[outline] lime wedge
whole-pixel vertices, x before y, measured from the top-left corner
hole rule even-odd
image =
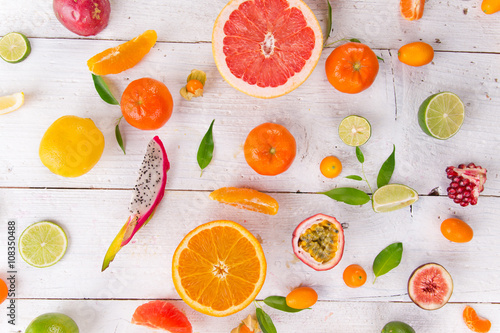
[[[20,33],[13,32],[6,35],[0,39],[0,57],[4,60],[10,63],[17,63],[22,61],[30,54],[31,48],[30,43],[26,36]]]
[[[43,221],[33,224],[25,229],[21,235],[19,241],[19,252],[24,261],[33,266],[41,268],[53,265],[63,257],[66,251],[68,243],[66,235],[62,228],[51,222]]]
[[[418,193],[410,187],[404,185],[398,184],[388,184],[377,189],[373,195],[373,208],[375,212],[389,212],[397,210],[408,206],[412,204],[418,200]]]
[[[449,92],[442,92],[430,96],[423,102],[419,109],[418,116],[419,125],[425,133],[435,138],[443,140],[450,138],[458,132],[464,120],[464,104],[456,94]]]
[[[339,126],[339,135],[342,141],[346,144],[352,146],[360,146],[367,142],[371,135],[371,126],[369,122],[364,118],[359,116],[352,115],[344,118],[341,122]]]
[[[5,96],[0,97],[0,115],[8,113],[16,110],[24,104],[24,94],[23,92],[19,92],[11,95]]]

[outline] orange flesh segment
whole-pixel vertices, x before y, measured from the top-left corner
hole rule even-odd
[[[400,7],[401,15],[407,20],[411,21],[420,19],[423,15],[425,0],[401,0],[400,3]]]
[[[225,187],[214,191],[210,195],[211,199],[239,208],[266,214],[273,215],[277,214],[279,207],[278,202],[272,197],[264,193],[252,189],[231,187]]]
[[[478,316],[476,312],[472,307],[468,306],[466,306],[463,313],[463,317],[464,321],[468,327],[468,328],[474,332],[483,333],[489,332],[491,328],[491,323],[488,319],[484,318]]]

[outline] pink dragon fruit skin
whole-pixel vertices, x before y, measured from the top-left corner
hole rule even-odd
[[[139,170],[139,176],[134,187],[134,192],[129,207],[130,214],[127,221],[113,241],[108,250],[105,256],[102,268],[102,272],[107,268],[118,252],[123,246],[127,245],[140,228],[147,224],[152,217],[157,207],[164,195],[167,177],[167,172],[170,166],[163,144],[157,135],[149,143],[141,166]]]

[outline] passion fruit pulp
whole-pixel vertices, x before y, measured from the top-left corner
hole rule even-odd
[[[344,234],[342,226],[334,217],[322,214],[317,214],[310,217],[299,224],[293,232],[292,243],[294,254],[304,263],[315,270],[320,271],[328,270],[336,266],[342,258],[344,246]]]
[[[446,304],[452,295],[453,289],[453,281],[448,271],[441,265],[434,263],[429,263],[418,267],[411,275],[408,282],[408,293],[412,301],[418,306],[426,310],[435,310],[440,308]]]

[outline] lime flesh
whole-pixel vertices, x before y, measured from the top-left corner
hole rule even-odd
[[[10,63],[17,63],[22,61],[30,54],[31,50],[31,46],[29,41],[26,36],[20,33],[13,32],[6,35],[0,39],[0,57],[4,60]]]
[[[341,122],[339,126],[339,135],[342,141],[346,144],[352,146],[360,146],[367,142],[371,135],[371,126],[369,122],[364,118],[359,116],[352,115],[344,118]]]
[[[373,208],[375,212],[389,212],[397,210],[408,206],[412,204],[418,200],[418,193],[410,187],[404,185],[398,184],[388,184],[377,189],[373,195]]]
[[[35,318],[29,325],[25,332],[26,333],[79,333],[79,329],[77,325],[73,319],[66,315],[61,313],[46,313]]]
[[[464,104],[456,94],[449,92],[441,92],[428,97],[422,104],[419,109],[418,116],[419,125],[425,133],[435,138],[443,140],[447,139],[456,134],[462,125],[464,120]]]
[[[63,229],[54,223],[44,221],[33,224],[23,231],[19,239],[19,252],[24,261],[33,266],[41,268],[51,266],[60,260],[64,255],[66,251],[68,242],[66,235]]]

